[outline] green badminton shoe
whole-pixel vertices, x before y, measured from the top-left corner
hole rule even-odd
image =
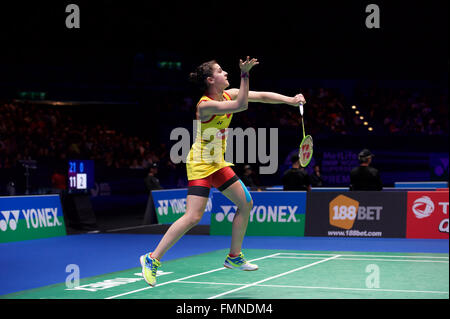
[[[228,254],[227,256],[224,263],[224,267],[231,269],[238,269],[246,271],[253,271],[258,269],[258,266],[254,264],[249,263],[245,258],[242,252],[236,257],[230,257]]]
[[[142,268],[142,273],[143,277],[148,284],[153,287],[155,286],[156,282],[156,278],[157,268],[161,266],[161,264],[156,258],[152,258],[150,253],[147,254],[140,257],[140,261]]]

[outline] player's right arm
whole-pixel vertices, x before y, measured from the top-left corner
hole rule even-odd
[[[250,60],[248,56],[246,61],[244,63],[241,59],[239,64],[241,71],[241,79],[239,92],[236,99],[231,101],[217,101],[213,100],[205,101],[198,105],[198,110],[200,119],[206,119],[216,114],[224,114],[235,113],[247,110],[248,106],[249,79],[248,75],[250,70],[254,65],[259,64],[255,58]]]

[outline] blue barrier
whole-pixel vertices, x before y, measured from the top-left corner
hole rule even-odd
[[[348,191],[349,189],[349,187],[311,187],[311,191],[316,191],[320,192],[329,191]],[[276,186],[266,187],[265,190],[268,191],[283,191],[283,186],[281,185],[274,185]]]
[[[449,187],[448,186],[448,182],[444,181],[433,181],[429,182],[395,182],[394,186],[396,187],[394,188],[416,189],[445,188]]]

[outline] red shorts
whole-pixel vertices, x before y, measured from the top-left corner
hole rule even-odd
[[[209,197],[210,188],[213,187],[217,188],[220,192],[224,190],[235,182],[239,180],[239,179],[231,167],[227,166],[222,168],[221,169],[206,177],[201,179],[191,180],[188,183],[188,195],[194,195],[206,197]]]

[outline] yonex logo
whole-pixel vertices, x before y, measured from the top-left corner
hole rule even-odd
[[[158,201],[159,207],[157,209],[159,215],[168,215],[168,200],[160,200]]]
[[[301,149],[303,160],[307,160],[310,157],[311,153],[309,150],[310,150],[310,146],[309,144],[305,144],[303,145],[302,145]]]
[[[186,205],[186,199],[184,198],[179,198],[181,199],[160,200],[158,200],[159,207],[158,208],[158,214],[162,216],[164,213],[164,215],[168,215],[169,211],[169,207],[170,205],[171,212],[175,214],[183,214],[185,213]]]
[[[297,222],[301,222],[297,218],[295,214],[299,206],[273,206],[255,205],[252,209],[250,213],[250,217],[249,222],[253,222],[255,221],[259,223],[267,222],[282,223]],[[230,222],[234,221],[233,220],[238,206],[222,205],[220,206],[222,211],[215,214],[215,218],[217,222],[222,222],[226,219]]]
[[[225,139],[227,137],[228,133],[228,129],[220,129],[222,130],[218,130],[216,134],[216,138],[221,139]]]
[[[435,209],[434,203],[429,196],[423,196],[415,200],[412,206],[412,210],[416,217],[416,218],[421,219],[428,217],[434,212],[434,207]]]
[[[0,230],[5,231],[9,228],[14,231],[17,227],[17,223],[20,211],[18,210],[13,210],[11,211],[0,211],[0,218],[2,218],[0,221]]]
[[[158,204],[157,211],[160,216],[167,215],[165,216],[169,215],[169,207],[172,214],[184,214],[186,210],[186,198],[173,198],[175,199],[163,200],[158,200]],[[212,207],[212,202],[210,197],[205,208],[205,211],[208,212],[210,211]]]
[[[48,227],[61,226],[62,224],[58,219],[57,214],[59,208],[46,208],[36,209],[32,208],[30,209],[14,210],[4,211],[0,211],[0,229],[5,232],[8,228],[14,232],[17,228],[19,217],[19,215],[21,212],[26,222],[26,224],[28,229],[33,228]]]
[[[229,222],[232,222],[234,218],[235,213],[237,208],[237,206],[229,206],[225,205],[223,206],[221,205],[222,210],[223,212],[216,213],[215,215],[216,221],[221,222],[225,219],[225,216]],[[233,207],[233,212],[230,213],[230,212]]]

